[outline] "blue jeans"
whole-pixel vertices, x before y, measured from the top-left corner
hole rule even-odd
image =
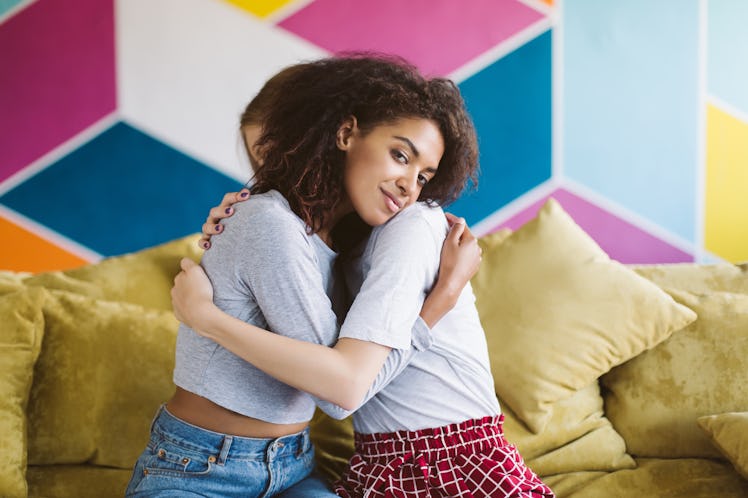
[[[183,421],[172,415],[162,406],[153,421],[149,443],[137,461],[126,492],[127,497],[281,497],[285,498],[306,497],[335,497],[322,478],[312,474],[314,463],[314,452],[307,429],[299,433],[272,439],[238,437],[206,430]]]

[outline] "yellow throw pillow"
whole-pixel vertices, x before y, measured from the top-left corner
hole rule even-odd
[[[29,422],[28,457],[30,465],[87,463],[120,468],[131,468],[148,441],[150,423],[159,406],[173,394],[172,375],[176,335],[178,324],[171,312],[146,308],[136,305],[98,300],[65,291],[45,290],[46,297],[42,306],[45,336],[35,370],[27,413]]]
[[[41,310],[42,290],[23,290],[0,296],[0,320],[2,324],[0,340],[0,460],[3,464],[0,474],[0,496],[26,496],[27,492],[26,478],[27,448],[26,442],[27,424],[26,412],[29,393],[33,379],[33,369],[41,348],[43,333],[43,319]]]
[[[481,268],[472,281],[478,309],[486,334],[496,390],[499,396],[534,433],[542,431],[550,417],[552,404],[589,385],[603,373],[660,342],[695,319],[695,314],[687,308],[677,304],[658,287],[621,264],[611,260],[605,253],[570,217],[555,200],[549,199],[535,218],[516,231],[502,243],[484,250]]]
[[[24,288],[23,280],[31,274],[26,273],[9,271],[7,270],[0,270],[0,296],[9,293],[21,290]]]
[[[719,453],[695,422],[699,417],[719,413],[743,411],[748,407],[748,294],[716,293],[697,295],[682,291],[668,290],[677,301],[696,311],[698,318],[694,323],[672,335],[667,341],[614,369],[601,379],[607,390],[605,397],[606,414],[626,442],[629,453],[639,457],[679,458],[684,457],[720,457]]]
[[[603,414],[603,403],[597,381],[578,391],[570,397],[552,404],[552,416],[544,430],[537,435],[529,431],[510,409],[502,402],[502,411],[505,415],[504,428],[506,439],[518,448],[528,466],[539,475],[543,476],[586,471],[611,471],[636,467],[633,459],[627,454],[624,441],[615,431],[610,422]]]
[[[180,270],[179,263],[182,257],[189,257],[196,261],[200,259],[202,252],[197,245],[198,235],[192,235],[129,254],[107,258],[97,263],[65,271],[56,271],[34,275],[24,280],[24,284],[73,292],[95,298],[137,304],[147,307],[171,311],[170,291],[174,277]]]
[[[748,294],[748,266],[742,266],[726,263],[722,263],[705,265],[693,263],[634,266],[630,267],[639,274],[661,287],[683,290],[697,294],[716,291]]]
[[[698,424],[710,437],[712,441],[724,456],[732,463],[735,468],[744,478],[748,479],[748,412],[735,412],[705,416],[697,419]]]

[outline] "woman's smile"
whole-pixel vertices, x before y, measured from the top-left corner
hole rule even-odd
[[[380,190],[382,191],[384,198],[386,207],[393,213],[397,213],[402,207],[402,201],[400,201],[392,194],[382,187]]]

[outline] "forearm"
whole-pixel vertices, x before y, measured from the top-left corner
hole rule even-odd
[[[461,290],[454,287],[447,283],[441,283],[438,279],[435,285],[424,301],[423,305],[420,312],[420,316],[429,328],[433,328],[439,320],[451,310],[455,305],[460,294]]]
[[[366,364],[368,359],[340,342],[333,348],[287,337],[273,333],[228,315],[213,305],[204,314],[205,318],[201,321],[200,330],[204,335],[269,375],[291,386],[348,410],[358,407],[374,377],[373,367],[366,368]]]

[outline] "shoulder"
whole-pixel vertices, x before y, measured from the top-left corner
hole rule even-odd
[[[287,201],[282,195],[275,191],[270,191],[265,193],[253,195],[249,200],[234,205],[235,214],[226,220],[227,231],[232,230],[236,230],[254,234],[260,231],[267,233],[306,233],[305,223],[291,210]]]
[[[447,232],[448,227],[446,221],[443,210],[437,206],[433,207],[424,203],[418,202],[408,207],[398,214],[392,219],[383,225],[375,228],[372,235],[378,237],[389,238],[395,236],[407,236],[411,238],[427,236],[440,243],[442,242]]]
[[[245,256],[263,254],[266,258],[269,253],[286,254],[290,252],[307,251],[310,247],[309,236],[306,232],[305,224],[290,208],[287,201],[277,192],[271,191],[266,193],[253,195],[249,200],[234,205],[235,214],[225,220],[225,228],[221,235],[213,238],[216,248],[224,247],[231,248]]]
[[[290,208],[288,202],[281,194],[276,191],[269,191],[264,193],[252,195],[249,200],[234,205],[235,211],[235,215],[226,220],[227,223],[250,220],[267,222],[273,224],[296,225],[303,226],[303,222]]]
[[[432,208],[420,203],[416,203],[399,213],[385,224],[374,229],[367,245],[366,252],[372,257],[378,256],[387,257],[391,255],[396,255],[398,261],[413,263],[414,259],[426,261],[433,258],[425,258],[425,254],[438,258],[448,228],[441,208]]]

